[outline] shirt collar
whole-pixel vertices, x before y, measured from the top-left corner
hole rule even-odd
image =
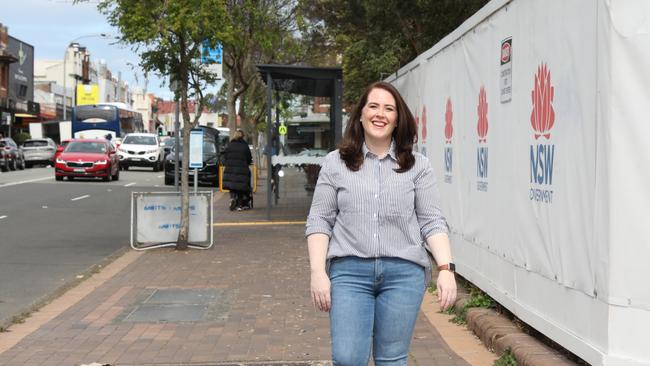
[[[393,160],[397,161],[396,151],[395,147],[395,143],[394,139],[391,139],[391,143],[388,152],[388,156],[390,156]],[[362,147],[363,158],[364,157],[365,158],[368,154],[372,154],[373,156],[377,156],[369,150],[364,140]]]

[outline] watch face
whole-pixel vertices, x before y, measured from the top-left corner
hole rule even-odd
[[[456,268],[455,264],[453,263],[449,263],[449,270],[453,272],[455,272]]]

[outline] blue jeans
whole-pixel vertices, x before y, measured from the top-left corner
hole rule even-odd
[[[408,351],[414,327],[425,290],[425,271],[422,266],[406,260],[388,257],[367,259],[355,257],[345,257],[332,260],[329,269],[331,284],[332,307],[330,311],[330,322],[332,342],[332,358],[335,366],[367,366],[372,348],[375,366],[390,366],[407,365]]]

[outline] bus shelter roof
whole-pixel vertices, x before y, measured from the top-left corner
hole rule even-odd
[[[257,66],[263,81],[266,82],[269,73],[273,81],[271,89],[297,94],[322,97],[333,97],[335,93],[335,81],[342,79],[342,68],[322,68],[302,66],[286,65],[273,65],[266,64]]]

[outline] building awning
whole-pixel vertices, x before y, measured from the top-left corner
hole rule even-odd
[[[37,118],[40,116],[31,114],[25,113],[15,113],[15,117],[22,118]]]
[[[0,50],[0,62],[3,63],[8,63],[6,64],[14,63],[18,61],[18,58],[5,50]]]

